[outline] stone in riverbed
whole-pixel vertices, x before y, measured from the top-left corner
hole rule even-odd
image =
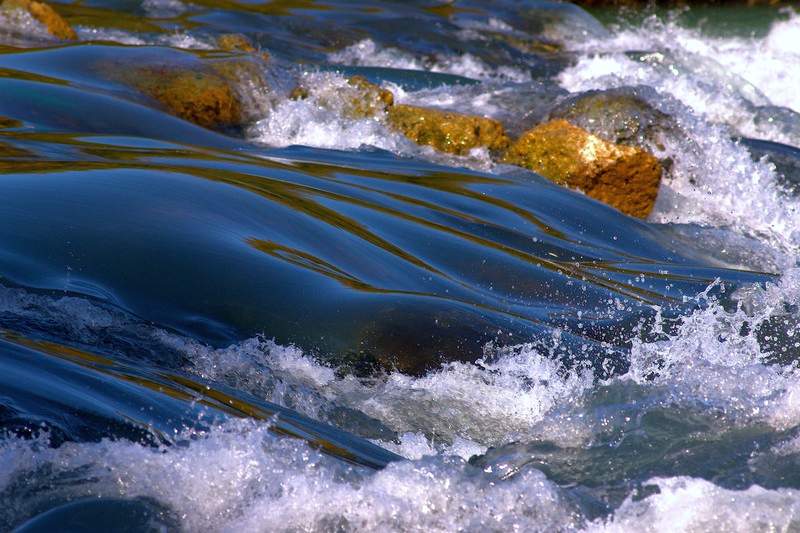
[[[556,119],[539,125],[523,134],[506,152],[503,162],[528,168],[559,184],[579,189],[589,196],[608,204],[629,215],[644,218],[651,212],[657,197],[662,171],[659,161],[651,154],[640,148],[610,143],[562,119]]]
[[[233,52],[240,52],[251,53],[256,52],[256,49],[247,37],[241,34],[233,33],[229,34],[222,34],[217,37],[217,45],[222,50]]]
[[[107,76],[132,87],[143,94],[155,100],[170,114],[210,129],[223,130],[243,127],[250,117],[253,104],[241,88],[244,82],[258,86],[266,86],[257,61],[246,58],[232,58],[213,61],[199,61],[155,62],[125,69],[117,65],[103,67]]]
[[[229,52],[238,52],[250,54],[258,54],[263,60],[267,61],[271,58],[267,51],[259,51],[249,38],[242,34],[236,33],[230,33],[217,36],[217,45],[221,51],[222,50]]]
[[[242,120],[242,111],[241,104],[229,80],[212,71],[177,70],[170,67],[153,66],[137,69],[133,82],[137,89],[161,103],[169,113],[204,127],[212,129],[222,129],[239,125]]]
[[[50,34],[59,39],[64,40],[76,40],[77,36],[75,32],[72,28],[49,4],[34,0],[4,0],[0,5],[0,12],[7,11],[21,10],[28,13],[45,27]]]
[[[435,109],[400,104],[388,107],[388,120],[390,125],[418,144],[430,146],[440,151],[458,155],[467,155],[471,149],[484,147],[497,154],[507,148],[510,142],[503,126],[497,120]]]
[[[648,144],[660,145],[662,136],[678,129],[671,117],[653,107],[646,99],[648,88],[623,87],[606,90],[593,90],[571,96],[558,104],[549,112],[548,119],[563,119],[610,142],[643,147]]]

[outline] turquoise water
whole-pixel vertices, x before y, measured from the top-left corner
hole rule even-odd
[[[33,19],[0,21],[0,150],[0,529],[248,531],[421,530],[786,531],[800,528],[799,245],[800,128],[797,63],[800,16],[791,11],[710,10],[654,16],[586,12],[568,4],[541,2],[466,2],[444,7],[424,2],[101,2],[55,5],[80,35],[76,43],[53,42]],[[397,101],[495,117],[515,133],[532,126],[573,93],[620,88],[637,95],[673,124],[649,149],[668,164],[654,213],[640,221],[523,169],[495,163],[485,150],[454,157],[418,146],[388,127],[385,116],[356,118],[327,103],[358,73],[392,91]],[[247,125],[215,132],[174,117],[126,82],[125,72],[146,64],[196,67],[231,57],[251,62],[259,76],[239,80]],[[216,50],[217,34],[241,32],[270,57]],[[296,84],[315,87],[315,95],[302,101],[288,98]]]

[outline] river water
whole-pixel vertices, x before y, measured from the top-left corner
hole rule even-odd
[[[666,12],[594,12],[550,2],[244,2],[157,0],[94,0],[54,5],[77,30],[78,42],[55,42],[33,18],[0,18],[0,224],[0,530],[46,531],[64,528],[145,531],[800,531],[800,69],[800,15],[791,10],[723,7]],[[518,134],[574,93],[612,89],[637,96],[672,126],[650,149],[668,164],[655,209],[644,222],[519,168],[494,162],[483,149],[453,157],[413,143],[387,126],[384,117],[351,117],[325,101],[348,90],[346,76],[360,74],[392,91],[396,101],[494,117]],[[261,82],[240,82],[249,117],[246,127],[218,134],[173,117],[120,81],[119,72],[153,62],[188,64],[239,55],[215,50],[217,34],[241,32],[270,56],[257,59]],[[298,83],[315,89],[308,99],[287,97]]]

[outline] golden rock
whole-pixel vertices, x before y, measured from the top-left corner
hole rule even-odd
[[[400,104],[388,107],[388,118],[390,125],[418,144],[431,146],[439,151],[459,155],[465,155],[474,148],[484,147],[493,152],[499,152],[507,148],[510,142],[502,125],[493,119],[409,105]]]
[[[610,205],[627,214],[641,218],[646,218],[653,209],[658,192],[663,169],[657,158],[643,149],[610,143],[562,119],[556,119],[539,125],[524,133],[506,152],[503,162],[528,168],[557,183],[583,191],[589,196]]]

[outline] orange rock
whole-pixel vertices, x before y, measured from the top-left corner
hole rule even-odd
[[[35,19],[44,25],[50,34],[59,39],[66,40],[77,40],[77,35],[68,23],[49,5],[43,2],[32,0],[4,0],[0,5],[0,9],[5,10],[11,10],[18,9],[26,11]]]
[[[651,154],[643,149],[610,143],[562,119],[556,119],[539,125],[524,133],[506,152],[503,162],[529,168],[557,183],[582,190],[587,195],[614,207],[627,214],[644,219],[652,210],[658,193],[662,171],[659,161]]]
[[[400,104],[388,108],[388,117],[390,125],[418,144],[431,146],[440,151],[464,156],[473,148],[484,147],[494,152],[503,151],[509,144],[509,139],[501,123],[491,119],[445,111]]]

